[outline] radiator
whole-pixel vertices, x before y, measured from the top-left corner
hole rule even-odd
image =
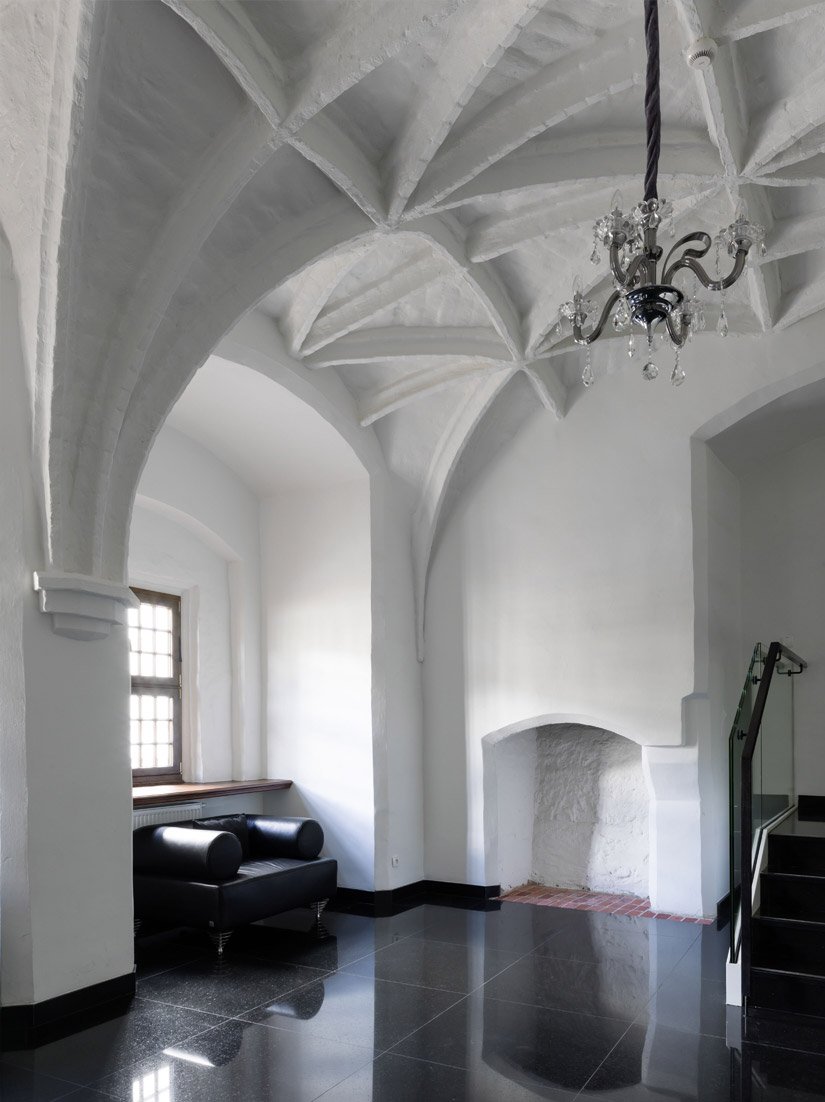
[[[199,801],[174,805],[146,808],[133,811],[133,830],[144,826],[192,820],[201,817],[203,813],[203,805]]]

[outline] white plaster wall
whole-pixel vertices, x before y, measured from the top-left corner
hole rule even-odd
[[[0,916],[0,998],[5,1006],[37,1002],[130,972],[133,967],[130,770],[128,757],[127,658],[125,631],[116,628],[108,639],[87,643],[54,635],[50,618],[39,612],[32,584],[32,568],[42,565],[44,552],[35,498],[30,437],[26,427],[27,393],[17,314],[18,298],[6,248],[0,236],[0,343],[3,365],[0,410],[0,498],[4,519],[0,536]]]
[[[485,829],[489,843],[495,854],[493,867],[497,867],[497,881],[504,892],[525,883],[533,877],[533,843],[536,805],[537,763],[537,733],[533,728],[496,740],[484,740]]]
[[[184,629],[195,636],[184,648],[184,666],[182,676],[187,685],[186,700],[194,702],[194,715],[187,714],[184,744],[184,779],[198,781],[235,779],[232,746],[232,670],[229,586],[226,560],[180,524],[138,503],[135,508],[131,527],[129,565],[130,583],[182,594],[182,601],[195,608],[194,617],[183,616]],[[194,669],[186,664],[194,657]]]
[[[194,729],[188,765],[193,780],[252,779],[267,775],[262,719],[262,687],[260,537],[258,501],[245,484],[209,451],[172,428],[163,428],[156,439],[140,480],[131,528],[129,566],[130,581],[184,593],[184,613],[188,602],[192,614],[189,630],[195,634],[195,693],[189,692],[189,709]]]
[[[408,491],[388,470],[386,460],[373,428],[360,426],[357,405],[339,377],[331,372],[309,370],[289,355],[276,323],[256,311],[242,319],[218,346],[215,353],[256,370],[304,400],[339,432],[369,473],[370,562],[372,615],[372,723],[375,821],[375,888],[383,890],[418,881],[424,877],[423,842],[424,791],[423,770],[423,699],[421,670],[416,654],[411,523],[411,506]],[[277,772],[277,762],[270,762],[270,773]]]
[[[796,730],[796,776],[798,793],[825,795],[825,756],[822,751],[825,722],[825,633],[823,629],[825,603],[825,435],[757,466],[741,479],[742,509],[742,550],[743,628],[745,640],[782,640],[809,662],[809,668],[794,683]]]
[[[718,740],[725,691],[709,684],[708,570],[696,551],[692,439],[705,440],[778,395],[821,376],[815,337],[821,322],[812,319],[755,341],[717,341],[710,334],[693,345],[685,358],[690,380],[680,389],[643,383],[615,345],[596,350],[597,384],[588,393],[578,391],[562,422],[538,413],[469,487],[443,526],[430,566],[426,614],[425,866],[429,877],[492,884],[497,870],[485,841],[482,741],[486,736],[554,722],[578,722],[613,731],[644,746],[643,764],[650,791],[650,892],[655,907],[672,913],[713,915],[722,884],[726,772]],[[711,716],[711,692],[720,697],[715,718]],[[708,511],[707,487],[698,505]]]
[[[310,814],[320,820],[326,835],[325,852],[339,861],[339,885],[372,890],[375,882],[375,798],[373,778],[371,555],[369,482],[361,482],[279,495],[262,504],[262,529],[268,675],[268,758],[272,772],[295,781],[288,799],[292,812]]]
[[[0,232],[0,340],[3,349],[2,400],[0,404],[0,437],[3,459],[0,465],[0,508],[5,521],[0,526],[0,1002],[11,1004],[34,1001],[34,972],[29,869],[28,810],[29,803],[26,734],[26,701],[23,623],[34,601],[29,563],[32,555],[39,552],[34,472],[31,468],[31,442],[27,418],[22,414],[29,404],[18,313],[18,286],[12,271],[11,254],[4,237]]]
[[[430,570],[425,676],[427,716],[427,871],[432,878],[491,883],[494,872],[485,859],[480,741],[488,733],[522,727],[526,722],[582,722],[645,743],[679,745],[682,738],[682,700],[693,688],[693,589],[690,500],[690,451],[686,437],[680,441],[662,413],[662,391],[644,390],[636,375],[613,375],[575,404],[562,423],[538,414],[469,489],[444,530]],[[466,820],[461,821],[461,757],[466,761]],[[447,799],[447,789],[458,789],[458,799]]]
[[[698,441],[693,444],[693,468],[694,560],[696,584],[695,634],[697,639],[696,691],[707,696],[702,702],[706,717],[696,732],[702,844],[702,893],[707,907],[720,900],[729,890],[729,860],[725,845],[729,830],[728,805],[728,741],[754,641],[742,640],[740,487],[738,480],[705,443]]]
[[[537,740],[532,879],[541,884],[647,896],[648,887],[648,794],[638,745],[611,733],[573,725],[539,729]]]

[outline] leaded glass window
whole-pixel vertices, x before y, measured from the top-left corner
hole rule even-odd
[[[130,742],[132,770],[135,777],[149,782],[181,781],[180,728],[181,688],[180,597],[139,589],[132,589],[140,603],[138,608],[129,610],[128,624],[130,651],[131,694],[130,703]]]

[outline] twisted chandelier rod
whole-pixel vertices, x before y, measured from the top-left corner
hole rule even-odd
[[[678,271],[690,271],[704,288],[722,294],[740,278],[753,244],[763,246],[764,230],[739,213],[733,223],[713,237],[702,230],[688,233],[675,242],[665,258],[659,283],[659,265],[665,252],[656,240],[664,218],[672,215],[672,204],[658,197],[658,170],[661,147],[660,58],[658,0],[644,0],[644,22],[647,66],[645,92],[646,156],[643,200],[627,216],[621,211],[618,193],[614,198],[613,209],[595,223],[593,263],[599,263],[598,243],[607,248],[614,289],[589,332],[584,332],[585,323],[595,315],[595,307],[576,286],[572,301],[561,306],[558,328],[560,332],[564,319],[570,319],[574,341],[588,350],[582,379],[586,387],[594,382],[588,347],[599,338],[611,313],[616,332],[630,328],[629,355],[634,355],[632,328],[635,323],[646,331],[649,351],[653,351],[654,329],[663,321],[676,355],[676,365],[671,380],[679,386],[686,376],[679,364],[679,352],[692,335],[704,327],[704,309],[695,295],[686,303],[684,293],[671,283]],[[700,262],[716,243],[716,278],[711,277]],[[719,272],[720,251],[723,245],[733,261],[730,272],[723,278]],[[644,378],[656,378],[659,370],[650,359],[643,369]],[[728,330],[723,297],[718,332],[724,337]]]

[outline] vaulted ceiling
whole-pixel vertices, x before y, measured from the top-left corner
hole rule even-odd
[[[619,187],[628,207],[639,199],[644,160],[642,4],[621,0],[217,0],[100,0],[88,4],[83,130],[72,160],[68,218],[78,225],[71,244],[70,316],[56,338],[55,358],[75,365],[62,416],[83,426],[77,448],[67,444],[61,467],[66,501],[88,498],[102,478],[112,480],[111,495],[130,489],[116,477],[118,453],[139,450],[181,389],[171,365],[197,366],[236,318],[253,306],[276,320],[290,353],[312,371],[336,373],[351,393],[362,425],[374,425],[390,462],[419,496],[419,515],[432,518],[467,439],[499,399],[548,408],[560,417],[581,369],[580,353],[553,329],[575,273],[599,296],[605,265],[589,266],[593,223]],[[790,325],[825,306],[825,3],[806,0],[661,0],[663,141],[659,192],[675,201],[676,224],[713,232],[730,222],[738,206],[767,227],[767,251],[727,295],[732,332],[750,334]],[[85,458],[101,440],[89,412],[108,402],[115,418],[101,444],[115,456],[105,477]],[[701,35],[715,38],[719,56],[704,72],[688,68],[684,51]]]

